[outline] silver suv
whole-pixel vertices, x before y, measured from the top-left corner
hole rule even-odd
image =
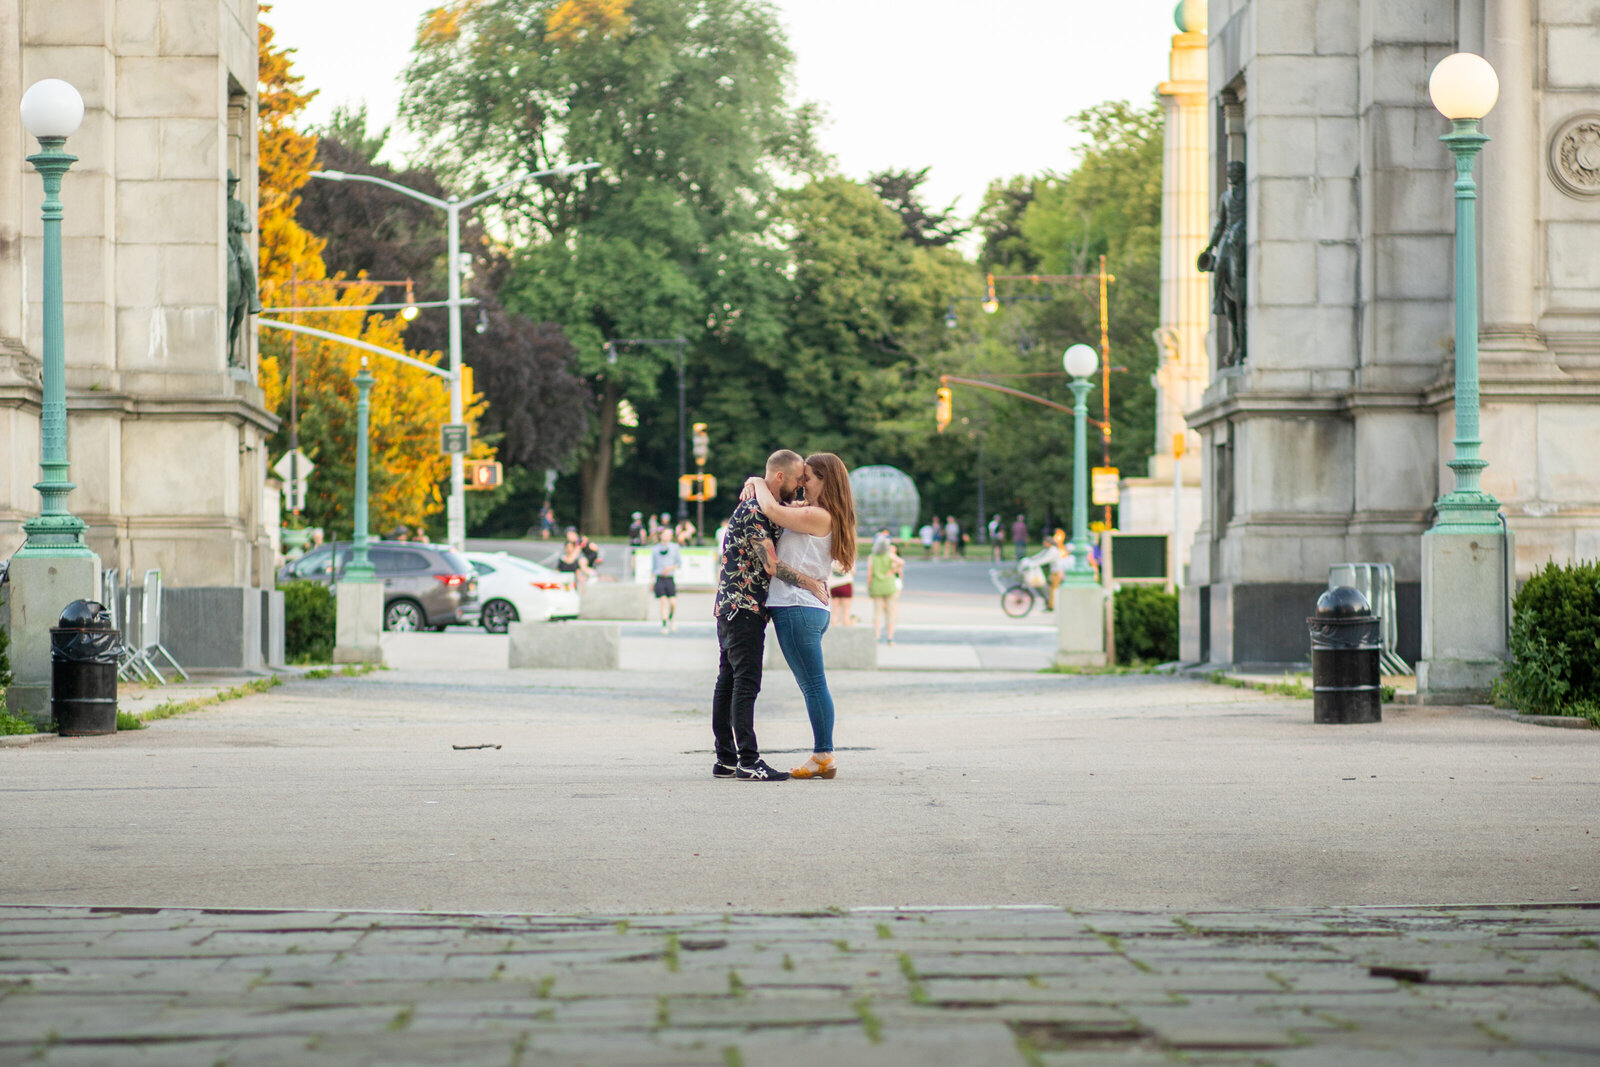
[[[369,541],[368,556],[384,589],[384,629],[393,631],[442,630],[448,625],[474,623],[478,617],[477,578],[471,564],[446,546],[400,541]],[[350,561],[353,549],[350,541],[322,545],[285,565],[278,572],[279,584],[292,581],[314,581],[334,587]]]

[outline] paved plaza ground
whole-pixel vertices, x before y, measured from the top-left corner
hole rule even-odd
[[[1310,703],[1165,676],[1088,677],[984,666],[986,654],[1031,655],[1050,635],[1034,628],[928,623],[896,644],[935,662],[835,675],[841,774],[834,782],[748,783],[712,780],[708,714],[715,651],[708,624],[687,621],[676,635],[630,626],[618,673],[505,671],[503,639],[461,634],[399,636],[389,644],[390,671],[304,680],[112,738],[53,739],[0,754],[0,1063],[747,1063],[806,1061],[937,1063],[1581,1063],[1600,1059],[1600,912],[1583,906],[1600,900],[1600,732],[1538,728],[1486,708],[1393,708],[1375,726],[1313,726]],[[802,700],[786,671],[769,672],[757,723],[768,758],[785,767],[810,747]],[[933,669],[958,646],[972,651],[955,669]]]

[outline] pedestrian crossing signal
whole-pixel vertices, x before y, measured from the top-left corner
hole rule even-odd
[[[492,490],[501,486],[503,479],[502,465],[499,461],[467,460],[464,464],[464,488],[470,490]]]

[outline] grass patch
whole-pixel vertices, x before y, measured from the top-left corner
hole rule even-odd
[[[204,697],[199,697],[184,701],[166,701],[140,716],[144,723],[173,717],[267,691],[284,684],[279,676],[253,680],[238,686]]]
[[[670,973],[677,973],[680,968],[680,952],[679,939],[677,933],[669,933],[667,937],[667,942],[664,954],[665,965]]]
[[[909,987],[909,999],[914,1004],[922,1005],[929,1003],[929,998],[920,981],[920,977],[910,956],[903,952],[898,954],[899,968]]]
[[[144,722],[137,716],[131,713],[119,710],[116,714],[116,728],[118,732],[138,730],[145,728]]]
[[[306,679],[315,680],[325,679],[331,677],[334,673],[332,667],[320,667],[306,671],[302,677]]]
[[[30,719],[14,716],[0,708],[0,736],[23,735],[33,734],[37,732],[37,728]]]
[[[1112,676],[1155,673],[1160,664],[1157,662],[1137,661],[1129,664],[1119,664],[1100,666],[1076,666],[1055,664],[1042,668],[1039,673],[1070,675],[1103,676]]]
[[[887,923],[877,923],[876,928],[877,938],[885,940],[892,939],[892,932]]]
[[[860,1019],[867,1038],[870,1043],[877,1044],[882,1042],[882,1023],[880,1018],[872,1011],[870,995],[862,997],[853,1003],[852,1007]]]
[[[1271,695],[1284,696],[1299,699],[1311,699],[1314,695],[1312,689],[1301,680],[1307,676],[1285,674],[1281,681],[1269,682],[1258,682],[1227,675],[1220,671],[1207,674],[1207,679],[1215,684],[1241,689],[1251,689]]]

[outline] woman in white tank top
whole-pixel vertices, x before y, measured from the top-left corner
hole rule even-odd
[[[820,642],[828,627],[830,615],[826,602],[799,584],[803,579],[816,579],[825,589],[832,562],[837,561],[847,573],[854,568],[856,549],[855,512],[847,468],[835,454],[818,453],[806,458],[799,481],[807,503],[789,507],[780,504],[760,477],[746,482],[745,493],[753,493],[764,513],[783,530],[778,539],[776,568],[766,601],[779,644],[805,699],[814,734],[813,754],[806,763],[791,770],[791,777],[832,779],[836,773],[833,742],[834,704],[826,682]]]

